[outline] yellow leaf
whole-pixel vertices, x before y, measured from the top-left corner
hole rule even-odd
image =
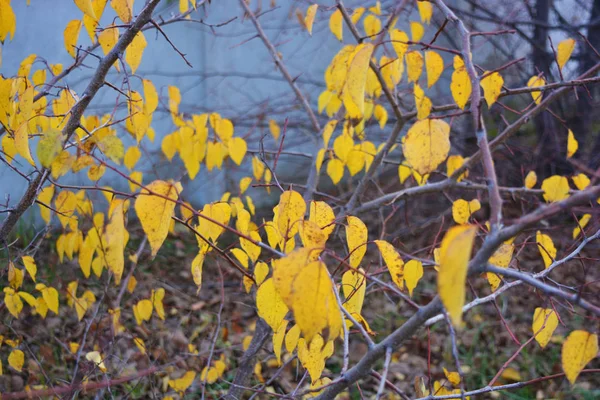
[[[246,142],[243,138],[239,137],[234,137],[229,140],[228,143],[229,154],[232,160],[239,166],[243,160],[247,150],[247,146]]]
[[[481,207],[479,200],[474,199],[469,202],[463,199],[459,199],[453,202],[452,212],[454,221],[458,224],[466,224],[471,215],[480,209]]]
[[[325,233],[328,238],[331,233],[335,228],[335,216],[333,211],[331,207],[326,203],[322,201],[311,201],[310,205],[309,216],[309,220],[316,223]]]
[[[420,86],[416,82],[414,85],[414,93],[415,105],[417,109],[417,119],[421,120],[427,118],[430,114],[432,103],[430,99],[426,96]]]
[[[589,178],[583,173],[579,173],[579,174],[572,176],[572,180],[575,185],[579,190],[583,190],[588,187],[591,182]]]
[[[513,239],[510,239],[502,244],[494,253],[490,258],[489,261],[490,264],[503,268],[507,268],[512,260],[512,256],[514,251],[514,246],[512,243]],[[491,287],[492,292],[496,290],[500,284],[501,280],[499,276],[493,273],[488,272],[486,275]]]
[[[74,0],[74,2],[79,9],[86,15],[94,19],[98,19],[95,13],[94,8],[92,4],[92,0]]]
[[[312,35],[312,30],[315,17],[318,9],[318,5],[316,4],[312,4],[314,5],[309,6],[307,10],[305,19],[304,20],[304,24],[307,31]]]
[[[105,56],[108,54],[116,44],[119,38],[119,32],[117,27],[111,25],[102,30],[98,35],[98,41]],[[114,65],[117,71],[121,71],[117,60]]]
[[[273,279],[269,278],[260,285],[256,294],[256,303],[258,311],[258,314],[275,332],[281,324],[289,310],[285,303],[277,291]]]
[[[202,269],[205,257],[205,251],[200,251],[193,260],[191,264],[191,271],[194,282],[197,286],[199,291],[201,287],[202,281]]]
[[[458,386],[459,385],[461,380],[460,375],[458,372],[450,372],[445,368],[443,368],[444,374],[449,382],[454,386]]]
[[[524,184],[526,188],[530,189],[534,187],[536,185],[537,181],[537,174],[534,172],[536,171],[529,171],[525,178]]]
[[[395,249],[393,245],[386,241],[382,240],[376,240],[374,241],[377,246],[386,265],[394,283],[401,289],[405,288],[404,287],[404,263],[399,253]]]
[[[103,361],[103,358],[99,351],[93,351],[86,353],[86,360],[87,360],[94,363],[102,372],[106,372],[108,370],[107,369]]]
[[[417,171],[420,175],[424,175],[434,171],[446,158],[450,149],[449,133],[450,129],[449,125],[444,121],[437,119],[434,120],[426,119],[425,120],[417,121],[408,131],[403,144],[403,149],[405,157],[410,166]]]
[[[152,252],[152,257],[155,256],[162,245],[168,234],[171,218],[174,214],[174,210],[178,196],[182,189],[181,184],[177,183],[171,183],[159,180],[156,180],[148,185],[137,198],[135,202],[135,209],[143,229],[147,236]]]
[[[165,313],[164,309],[163,300],[165,295],[165,291],[164,288],[160,288],[156,290],[152,290],[151,295],[151,299],[153,307],[157,315],[161,320],[165,320]]]
[[[181,378],[169,380],[168,385],[176,391],[180,393],[184,392],[188,388],[190,387],[196,376],[196,372],[192,371],[187,371]]]
[[[348,114],[351,119],[359,120],[363,118],[365,108],[364,103],[367,74],[369,68],[369,64],[374,47],[372,43],[364,43],[357,46],[351,56],[348,69],[345,86],[343,90],[343,102]]]
[[[130,146],[125,153],[124,158],[124,165],[130,170],[132,170],[135,166],[141,156],[141,152],[138,146]]]
[[[466,160],[461,156],[459,155],[453,155],[448,157],[446,165],[447,165],[447,176],[452,176],[456,170],[460,168]],[[461,182],[464,178],[468,176],[468,170],[467,170],[457,178],[457,182]]]
[[[560,70],[562,70],[564,66],[570,58],[575,46],[575,40],[570,38],[562,41],[557,45],[557,63]]]
[[[351,19],[352,23],[356,25],[364,13],[365,12],[365,8],[363,7],[357,7],[353,12],[351,16]]]
[[[339,41],[342,41],[343,37],[343,17],[341,12],[338,8],[331,16],[329,22],[329,27],[331,31],[336,37]]]
[[[358,217],[352,216],[348,216],[347,219],[346,234],[346,238],[349,254],[349,264],[353,267],[358,267],[364,256],[367,250],[368,230],[365,224]]]
[[[54,129],[50,129],[44,133],[42,137],[38,143],[37,150],[37,155],[41,165],[46,168],[50,168],[57,156],[61,153],[62,149],[63,141],[64,137],[61,131]]]
[[[377,0],[376,3],[376,5],[372,7],[369,7],[369,12],[370,12],[376,15],[381,15],[381,4],[379,0]]]
[[[297,345],[300,335],[300,329],[298,325],[293,325],[287,333],[285,337],[285,345],[287,352],[292,353],[295,349]]]
[[[532,76],[529,80],[528,79],[527,86],[531,88],[542,86],[543,86],[547,83],[543,77],[536,76]],[[542,99],[542,92],[540,91],[532,91],[531,94],[533,101],[537,104],[535,105],[540,104],[540,103]]]
[[[572,131],[569,128],[568,132],[567,151],[567,158],[571,158],[577,151],[579,146],[577,141]]]
[[[454,326],[459,327],[462,322],[462,311],[465,301],[465,287],[468,265],[477,228],[469,225],[463,225],[450,228],[443,238],[440,250],[440,257],[438,279],[438,292],[446,310],[449,314],[451,320]]]
[[[555,175],[546,179],[542,182],[541,189],[544,191],[543,196],[545,200],[549,203],[560,201],[565,199],[569,197],[569,190],[570,190],[567,178],[561,176]]]
[[[64,44],[68,54],[75,58],[76,55],[75,50],[80,31],[82,23],[81,20],[71,20],[67,25],[64,31]]]
[[[96,40],[96,29],[98,25],[99,21],[103,14],[106,5],[109,0],[92,0],[92,6],[93,12],[95,16],[88,15],[84,10],[83,23],[90,38],[93,44]]]
[[[133,6],[134,0],[111,0],[111,6],[114,10],[119,18],[125,23],[130,23],[132,19],[133,15]]]
[[[269,268],[267,264],[263,262],[259,262],[255,264],[254,273],[254,277],[256,281],[257,285],[261,285],[265,280],[269,272]]]
[[[420,15],[421,21],[427,24],[430,24],[430,22],[433,12],[433,4],[427,1],[419,1],[417,2],[418,10]]]
[[[536,340],[543,349],[549,342],[554,332],[558,325],[558,318],[555,311],[552,309],[543,309],[539,307],[535,309],[533,317],[532,330]]]
[[[377,35],[381,30],[381,22],[379,18],[378,18],[374,15],[369,14],[363,21],[366,36],[369,37]]]
[[[305,247],[310,249],[315,250],[311,255],[315,260],[324,248],[328,237],[324,231],[320,228],[318,224],[309,220],[305,220],[300,222],[299,231],[302,242]]]
[[[66,227],[71,217],[76,209],[78,201],[74,193],[70,191],[64,190],[59,193],[54,202],[55,210],[57,211],[57,215],[64,229]]]
[[[441,56],[436,52],[431,50],[425,51],[425,62],[427,74],[427,87],[429,88],[433,86],[438,80],[442,73],[444,69],[444,62]],[[418,2],[419,6],[424,2]]]
[[[281,194],[278,206],[279,213],[278,216],[277,227],[282,235],[287,238],[291,238],[298,232],[299,226],[298,222],[304,219],[304,215],[306,210],[306,204],[302,196],[297,192],[289,189]]]
[[[417,82],[421,76],[423,67],[424,61],[423,57],[420,52],[416,51],[411,51],[406,53],[407,74],[408,78],[408,82]]]
[[[411,34],[413,43],[414,42],[419,42],[422,38],[425,32],[424,28],[419,22],[415,21],[411,21],[410,24]]]
[[[576,239],[589,222],[591,218],[591,214],[584,214],[578,222],[578,226],[574,227],[573,234],[572,233],[573,239]]]
[[[470,79],[463,61],[460,56],[456,55],[454,58],[454,67],[455,71],[453,72],[450,87],[453,98],[460,109],[464,109],[465,105],[470,99],[472,88]]]
[[[136,321],[139,326],[144,321],[149,321],[152,315],[153,308],[153,304],[149,299],[143,299],[133,306],[133,310]]]
[[[333,341],[326,342],[319,334],[311,340],[303,338],[299,339],[298,344],[298,357],[302,365],[308,372],[313,382],[319,379],[325,366],[325,360],[330,357],[333,352]],[[307,345],[307,340],[311,344]]]
[[[579,374],[586,364],[596,357],[598,352],[598,339],[597,335],[581,330],[572,331],[563,344],[561,357],[563,370],[570,383],[574,384]]]
[[[388,115],[387,111],[382,105],[378,104],[376,104],[374,110],[374,115],[376,119],[379,123],[380,129],[382,129],[383,130],[386,124],[388,119]]]
[[[481,80],[480,84],[483,89],[485,98],[489,108],[496,102],[501,92],[504,81],[501,75],[497,72],[493,72]]]
[[[404,56],[407,51],[409,46],[408,44],[409,40],[408,35],[404,32],[400,30],[396,29],[391,29],[389,35],[390,33],[390,40],[399,60],[402,62],[404,60]]]
[[[131,73],[134,74],[139,66],[140,65],[144,49],[146,48],[147,44],[146,40],[142,32],[138,32],[134,38],[131,43],[127,48],[125,56],[125,60],[129,65],[131,69]]]
[[[23,256],[22,259],[23,265],[24,263],[25,268],[31,277],[34,282],[36,282],[37,267],[34,258],[30,256]]]
[[[343,304],[344,308],[351,314],[360,314],[363,306],[366,289],[366,280],[365,271],[361,268],[356,271],[350,269],[344,273],[342,277],[342,290],[345,300]],[[347,321],[348,324],[351,321]]]
[[[125,240],[126,234],[124,216],[124,206],[122,200],[113,200],[110,222],[106,227],[106,229],[103,240],[106,241],[104,261],[109,269],[115,275],[115,284],[119,286],[124,268],[124,257],[123,253],[125,244]]]
[[[58,314],[59,310],[59,296],[58,291],[54,288],[45,286],[44,284],[38,283],[35,288],[42,293],[43,298],[47,305],[50,310],[57,314]]]
[[[3,290],[5,294],[4,302],[8,310],[15,318],[19,318],[19,315],[22,310],[23,306],[22,300],[18,294],[16,294],[14,289],[10,287],[5,287]]]
[[[327,338],[334,339],[339,335],[342,325],[341,314],[327,268],[322,261],[314,261],[305,266],[298,274],[292,284],[292,296],[287,298],[287,303],[294,314],[295,320],[307,341],[319,334]]]
[[[10,0],[0,0],[0,42],[4,43],[5,40],[10,32],[10,39],[13,40],[16,27],[16,18],[10,4]]]
[[[544,234],[537,230],[536,235],[536,242],[540,253],[543,259],[546,268],[548,268],[553,262],[556,256],[557,252],[556,248],[550,236]]]
[[[280,135],[280,128],[276,121],[272,119],[270,119],[269,122],[269,128],[270,132],[273,136],[275,140],[276,141],[277,141]]]
[[[21,372],[24,364],[24,354],[21,350],[15,349],[14,348],[9,355],[8,360],[9,366],[16,370],[16,371]]]
[[[415,260],[414,259],[408,261],[404,266],[404,280],[407,288],[411,297],[414,289],[423,275],[423,267],[421,261]]]
[[[281,351],[283,344],[284,338],[286,334],[286,328],[288,324],[287,319],[281,322],[279,327],[274,331],[272,339],[273,346],[273,350],[277,361],[277,365],[281,367]]]
[[[412,172],[411,168],[405,165],[399,165],[398,170],[398,174],[401,185],[402,184],[406,181],[407,178],[411,176]]]

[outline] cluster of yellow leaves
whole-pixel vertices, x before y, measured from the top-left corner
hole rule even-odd
[[[36,283],[37,267],[34,259],[30,256],[23,256],[22,261],[24,269],[18,268],[10,261],[8,265],[8,280],[9,286],[4,287],[4,302],[8,310],[15,318],[19,318],[20,314],[23,309],[23,300],[31,307],[34,312],[44,318],[49,310],[56,314],[59,312],[59,298],[58,291],[53,287],[49,287],[42,283]],[[35,284],[35,289],[41,294],[37,297],[25,291],[20,290],[24,282],[25,272],[29,275]]]
[[[165,320],[165,313],[163,303],[165,292],[164,288],[160,288],[156,290],[152,290],[151,295],[149,299],[144,299],[140,300],[135,304],[133,306],[133,313],[137,324],[140,325],[145,321],[149,321],[154,311],[161,320]]]
[[[214,366],[206,366],[202,371],[200,377],[201,380],[206,382],[207,384],[211,384],[215,383],[218,379],[222,377],[227,368],[225,361],[225,355],[222,353],[220,358],[214,361]],[[180,391],[176,388],[174,387],[175,390]]]
[[[171,114],[175,123],[180,129],[163,137],[161,146],[163,153],[170,162],[178,152],[192,180],[200,170],[201,163],[204,162],[209,172],[216,168],[221,169],[224,160],[228,157],[237,165],[241,165],[247,150],[247,143],[242,137],[234,137],[234,125],[229,119],[223,118],[217,113],[193,115],[191,121],[183,119],[178,112],[178,106],[181,99],[177,87],[169,86],[169,105]],[[215,137],[209,140],[209,132],[207,124],[211,127]]]

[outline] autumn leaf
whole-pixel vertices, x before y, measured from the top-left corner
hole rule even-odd
[[[413,291],[416,287],[419,281],[423,276],[423,269],[422,262],[414,259],[408,261],[404,266],[404,279],[406,286],[409,291],[409,294],[412,298]]]
[[[555,247],[551,237],[538,231],[537,230],[536,237],[536,242],[540,253],[543,259],[546,269],[553,263],[557,253],[556,247]]]
[[[403,289],[404,287],[404,263],[400,255],[391,244],[383,240],[375,240],[374,242],[377,246],[391,276],[392,280],[398,288]]]
[[[444,236],[440,249],[440,254],[438,280],[438,292],[446,310],[447,311],[454,326],[459,327],[462,322],[462,314],[465,301],[465,288],[468,265],[475,235],[477,227],[468,225],[463,225],[450,228]]]
[[[298,357],[302,365],[308,372],[313,382],[319,379],[325,367],[325,360],[333,354],[334,348],[332,341],[325,343],[325,340],[319,334],[311,341],[304,338],[299,339],[298,344]]]
[[[536,171],[529,171],[525,178],[524,182],[524,186],[529,189],[533,188],[536,185],[537,181],[537,174],[534,172]]]
[[[228,143],[229,154],[231,158],[235,163],[238,167],[242,162],[247,150],[247,146],[246,142],[243,138],[239,137],[234,137],[229,140]]]
[[[275,332],[283,321],[289,310],[285,303],[277,291],[273,279],[269,278],[260,285],[256,293],[256,303],[258,311],[258,314]]]
[[[64,41],[65,47],[69,55],[76,58],[75,48],[76,50],[76,45],[79,35],[82,24],[81,20],[71,20],[67,25],[64,31]]]
[[[21,372],[24,364],[24,354],[21,350],[17,349],[13,349],[15,350],[12,350],[8,357],[8,360],[9,366],[16,370],[17,372]]]
[[[494,73],[490,73],[479,82],[484,92],[484,96],[489,108],[496,102],[501,92],[504,81],[501,75],[497,72],[492,72]]]
[[[74,2],[79,9],[86,15],[90,17],[90,18],[97,19],[97,17],[95,13],[94,8],[92,4],[92,0],[74,0]]]
[[[282,193],[280,197],[278,208],[279,212],[277,224],[280,233],[286,237],[289,238],[293,237],[298,231],[299,227],[299,221],[303,220],[306,209],[306,204],[303,198],[298,192],[291,190]]]
[[[570,190],[567,178],[562,176],[555,175],[546,179],[542,182],[541,189],[544,191],[543,196],[546,201],[550,203],[560,201],[565,199],[569,197],[569,192]]]
[[[431,50],[425,51],[425,61],[427,76],[427,87],[430,88],[437,82],[441,75],[444,69],[444,63],[442,57],[436,52]],[[419,6],[423,2],[418,2]]]
[[[558,325],[558,318],[556,312],[552,309],[544,309],[539,307],[535,309],[533,317],[532,330],[536,340],[539,344],[541,348],[545,348],[549,342],[554,332]]]
[[[168,382],[169,387],[178,392],[178,393],[182,393],[186,391],[190,387],[194,380],[196,376],[196,372],[192,371],[187,371],[183,376],[177,379],[170,379]]]
[[[583,330],[572,331],[563,344],[561,357],[563,370],[567,378],[573,386],[578,376],[585,366],[588,363],[598,355],[598,339],[597,335],[589,333]]]
[[[318,10],[318,6],[317,4],[313,4],[307,8],[306,15],[304,19],[304,26],[309,33],[311,36],[315,17]]]
[[[410,127],[405,137],[403,144],[404,155],[408,163],[421,175],[427,174],[436,170],[439,165],[446,160],[450,147],[450,142],[449,138],[450,128],[446,122],[438,119],[425,119],[416,122],[413,126]]]
[[[341,12],[338,8],[331,16],[329,22],[329,27],[331,31],[338,40],[342,42],[343,36],[343,17]]]
[[[459,199],[454,202],[452,208],[452,213],[454,221],[458,224],[466,224],[471,215],[480,209],[481,207],[479,200],[475,199],[468,201],[463,199]]]
[[[171,219],[174,213],[175,203],[182,188],[180,183],[172,183],[156,180],[145,187],[135,201],[135,209],[143,229],[147,236],[152,250],[152,258],[156,255],[167,236]]]
[[[138,32],[128,47],[125,53],[125,60],[131,69],[131,73],[134,75],[141,62],[142,56],[147,44],[146,40],[142,32]]]
[[[528,87],[533,88],[541,86],[545,86],[546,82],[544,78],[539,76],[533,76],[528,80],[527,85]],[[530,92],[534,102],[538,105],[541,103],[542,97],[542,93],[543,92],[534,90],[534,91]]]
[[[111,0],[111,6],[114,10],[119,18],[125,23],[130,23],[133,17],[133,6],[134,0]]]
[[[450,88],[453,98],[460,109],[463,109],[470,98],[472,89],[470,78],[466,69],[464,62],[460,56],[456,55],[454,58],[454,71],[452,75]]]
[[[365,224],[358,217],[352,216],[347,216],[346,237],[349,253],[349,264],[353,267],[358,267],[364,256],[367,250],[368,230]]]
[[[407,70],[408,82],[417,82],[419,79],[422,73],[424,61],[423,57],[420,52],[416,51],[411,51],[406,53],[406,60]]]
[[[568,159],[572,157],[577,151],[579,146],[578,142],[575,137],[572,131],[569,128],[568,132],[567,149],[567,157]]]
[[[575,46],[575,40],[570,38],[562,41],[557,45],[557,63],[560,70],[562,70],[564,66],[570,58]]]
[[[343,90],[343,103],[350,118],[358,120],[362,119],[364,115],[365,93],[365,89],[367,76],[367,72],[369,68],[369,64],[374,47],[372,43],[364,43],[357,46],[353,52],[349,63],[345,86]]]

